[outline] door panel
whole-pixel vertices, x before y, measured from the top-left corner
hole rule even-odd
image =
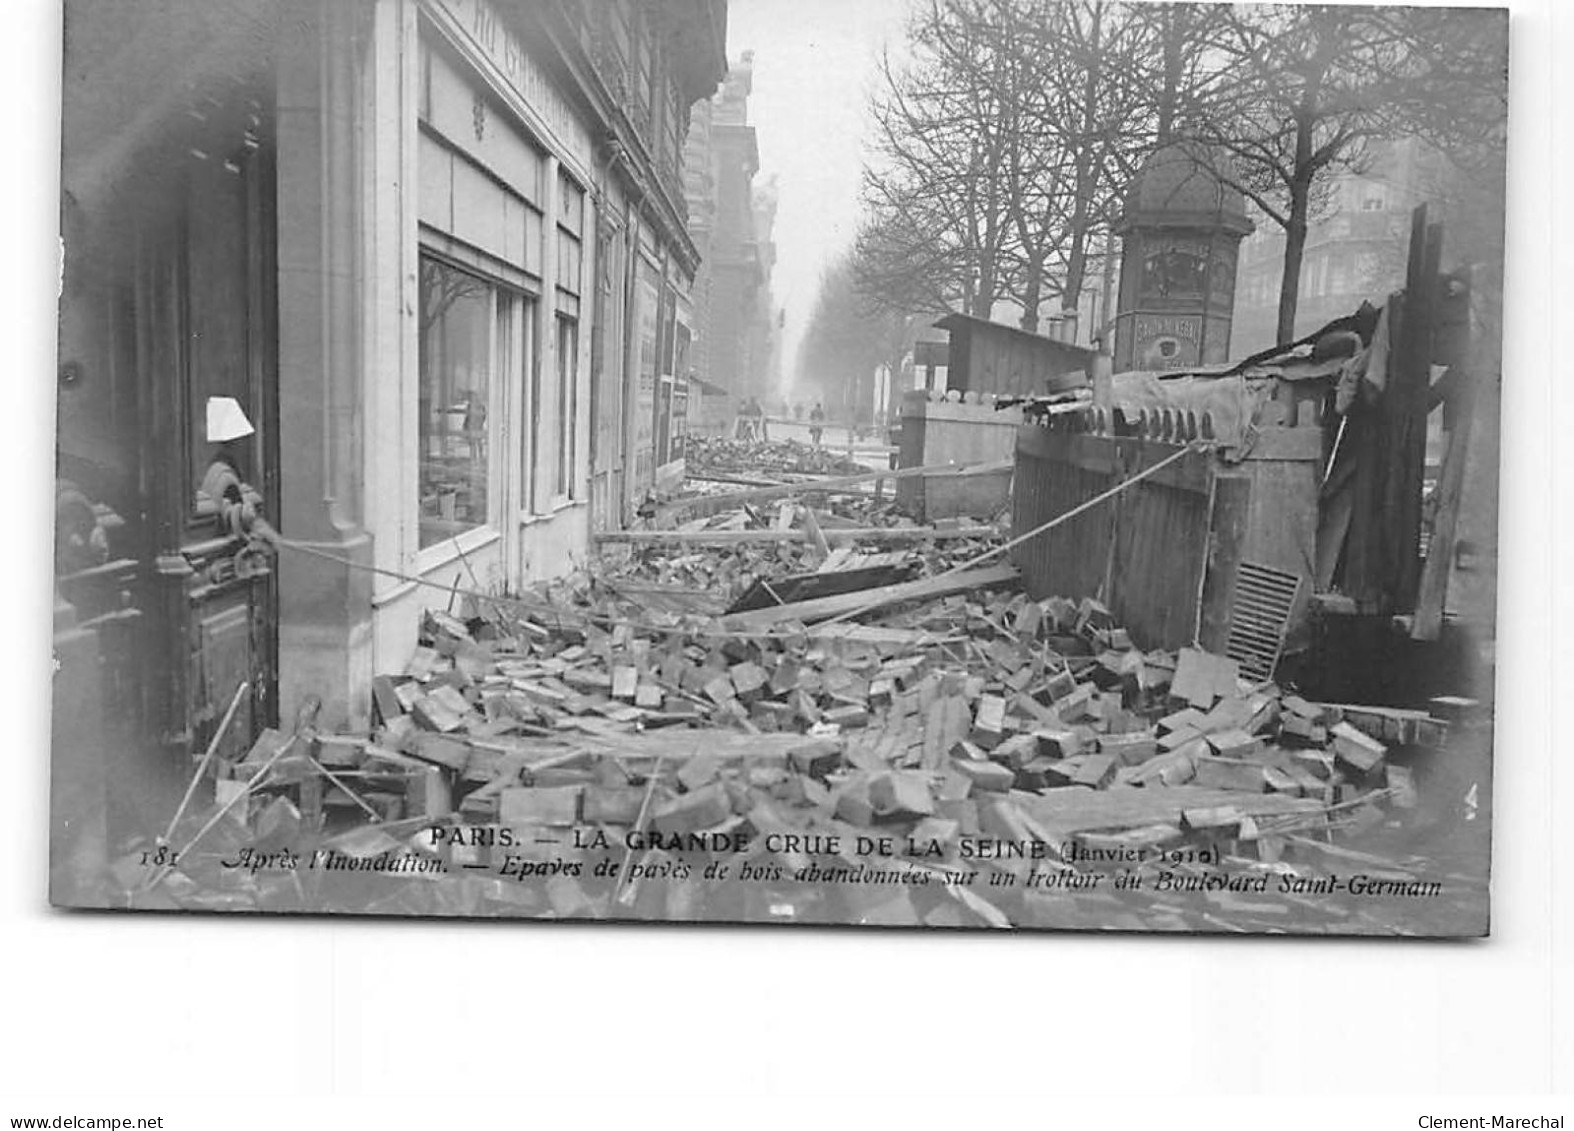
[[[241,683],[250,685],[220,748],[221,755],[238,756],[277,715],[277,606],[272,565],[241,553],[248,543],[232,530],[213,500],[200,500],[198,492],[214,463],[227,464],[235,479],[259,493],[263,511],[277,522],[275,212],[273,145],[261,82],[206,100],[203,125],[183,138],[171,215],[141,218],[135,305],[139,313],[140,379],[148,406],[142,462],[151,471],[149,524],[155,532],[155,598],[160,628],[161,730],[166,744],[195,754],[203,751]],[[252,434],[218,444],[207,439],[208,398],[232,397],[253,427]]]

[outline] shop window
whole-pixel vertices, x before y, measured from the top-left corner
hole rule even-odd
[[[575,472],[577,463],[578,331],[578,320],[560,316],[557,320],[557,364],[555,405],[556,435],[556,461],[554,471],[553,492],[558,498],[573,499],[576,495]]]
[[[495,287],[480,277],[426,256],[422,258],[420,275],[419,370],[419,547],[425,548],[489,522],[490,412],[494,382],[498,296]]]

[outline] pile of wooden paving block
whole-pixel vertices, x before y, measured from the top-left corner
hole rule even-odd
[[[542,873],[554,913],[607,915],[642,907],[638,877],[665,860],[672,878],[698,856],[746,863],[784,885],[822,859],[826,844],[847,868],[872,864],[855,846],[877,836],[910,847],[875,865],[942,872],[959,863],[963,841],[982,836],[1049,844],[1162,844],[1179,837],[1248,838],[1277,821],[1317,829],[1325,814],[1369,801],[1414,804],[1410,775],[1386,758],[1395,743],[1436,742],[1441,724],[1417,712],[1312,703],[1271,685],[1247,685],[1232,660],[1198,651],[1144,652],[1099,604],[1000,591],[951,595],[899,611],[878,624],[789,625],[772,632],[727,635],[698,622],[675,627],[590,617],[573,624],[432,615],[405,671],[374,680],[373,728],[365,734],[315,735],[285,781],[309,816],[405,833],[432,825],[473,831],[442,841],[454,867],[482,873],[511,853],[552,868],[589,860],[597,830],[602,848],[639,843],[612,878]],[[1005,915],[974,893],[950,892],[942,918],[992,921]],[[242,781],[271,748],[262,741],[229,776]],[[855,915],[898,915],[885,902]]]

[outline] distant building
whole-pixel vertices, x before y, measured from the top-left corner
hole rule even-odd
[[[1355,309],[1365,300],[1380,305],[1386,296],[1403,285],[1411,211],[1434,193],[1442,175],[1442,159],[1415,139],[1403,139],[1376,147],[1366,172],[1342,174],[1330,180],[1328,199],[1309,227],[1301,271],[1295,333],[1298,338]],[[1259,214],[1256,231],[1242,243],[1235,307],[1232,355],[1245,356],[1274,344],[1285,248],[1284,228]]]
[[[708,385],[727,390],[734,399],[773,394],[776,380],[771,376],[773,341],[779,331],[769,292],[769,276],[776,254],[771,236],[776,208],[774,185],[755,187],[753,180],[759,165],[755,130],[748,120],[747,101],[752,89],[753,53],[747,50],[729,71],[717,96],[694,107],[685,156],[685,193],[689,214],[689,233],[700,252],[701,266],[695,281],[695,337],[688,358],[691,371]]]

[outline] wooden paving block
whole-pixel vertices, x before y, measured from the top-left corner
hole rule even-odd
[[[637,682],[634,694],[634,705],[642,709],[660,710],[664,702],[664,695],[659,685],[651,682]]]
[[[1222,833],[1238,832],[1247,814],[1235,806],[1224,805],[1183,809],[1181,813],[1182,828],[1189,830]]]
[[[1054,706],[1063,722],[1072,723],[1095,717],[1094,698],[1098,690],[1092,683],[1083,682],[1078,684],[1071,693],[1055,701]]]
[[[1158,754],[1158,744],[1156,738],[1149,732],[1134,732],[1121,734],[1111,734],[1100,737],[1098,741],[1098,749],[1100,753],[1113,755],[1121,765],[1138,765]]]
[[[453,812],[452,790],[449,777],[440,767],[432,765],[410,773],[405,782],[405,812],[412,817],[436,818],[446,816]]]
[[[860,778],[833,792],[832,810],[835,818],[861,828],[866,827],[873,823],[875,811],[869,792],[869,778]]]
[[[455,709],[449,697],[439,694],[443,692],[459,695],[452,687],[444,687],[435,692],[423,696],[415,702],[412,713],[419,724],[429,730],[448,734],[464,727],[468,704],[462,709]]]
[[[850,703],[841,703],[822,712],[821,721],[826,724],[836,725],[844,729],[860,728],[868,725],[870,717],[868,708],[862,704]]]
[[[364,761],[367,739],[354,736],[321,735],[313,743],[315,757],[322,765],[332,769],[349,769],[359,765]]]
[[[554,827],[571,827],[579,821],[579,806],[584,787],[576,786],[548,787],[514,786],[503,789],[499,794],[499,820],[506,824],[533,824]]]
[[[1280,697],[1280,704],[1283,711],[1286,715],[1291,715],[1310,723],[1320,723],[1325,721],[1325,712],[1323,707],[1319,704],[1312,703],[1297,694],[1287,694]]]
[[[876,815],[882,817],[930,816],[935,813],[935,804],[931,793],[928,773],[908,771],[893,771],[871,779],[868,788],[868,797]]]
[[[814,725],[821,721],[822,713],[812,697],[800,688],[790,693],[788,697],[788,702],[792,707],[796,718],[809,725]]]
[[[732,666],[728,673],[737,697],[746,701],[751,701],[764,693],[768,683],[768,674],[758,665],[751,662],[744,662]]]
[[[1040,742],[1035,734],[1014,734],[1004,739],[988,756],[993,760],[1003,764],[1017,771],[1024,765],[1040,756]]]
[[[651,827],[662,834],[684,834],[714,827],[728,820],[733,813],[731,796],[721,782],[714,782],[696,791],[681,795],[656,807],[651,817]]]
[[[1116,760],[1113,756],[1093,753],[1074,756],[1048,764],[1044,770],[1051,784],[1072,787],[1102,789],[1113,782],[1118,769]]]
[[[599,787],[586,789],[582,798],[582,819],[586,824],[628,826],[633,825],[637,819],[643,801],[645,790],[641,787],[627,786],[623,787]]]
[[[706,753],[699,753],[683,761],[674,775],[686,791],[692,792],[698,790],[714,781],[720,776],[723,764],[722,758],[714,754]]]
[[[1263,773],[1266,784],[1270,791],[1290,794],[1296,796],[1305,796],[1306,792],[1300,778],[1288,770],[1272,764],[1263,766]]]
[[[609,693],[613,699],[634,700],[640,684],[638,669],[630,665],[617,665],[612,670]]]
[[[983,748],[968,740],[963,740],[952,745],[949,751],[952,759],[972,761],[987,761],[990,755]]]
[[[466,742],[440,734],[420,733],[413,737],[409,751],[416,758],[445,767],[457,773],[463,773],[471,757],[471,750]]]
[[[1003,793],[1011,789],[1016,777],[1015,773],[1011,768],[990,760],[981,761],[968,758],[953,757],[952,764],[957,771],[968,778],[976,790]]]
[[[1157,721],[1156,730],[1161,735],[1188,728],[1194,730],[1199,729],[1198,724],[1206,717],[1203,713],[1192,707],[1188,707],[1165,716]]]
[[[808,739],[787,751],[788,766],[797,772],[821,779],[834,771],[843,763],[843,746],[836,739]]]
[[[971,730],[972,714],[966,699],[961,696],[950,696],[941,701],[945,704],[943,739],[946,750],[956,742],[968,738]]]
[[[373,699],[380,721],[387,722],[404,714],[408,710],[398,694],[396,682],[390,677],[385,675],[374,677],[372,684]]]
[[[1386,746],[1347,722],[1339,722],[1330,729],[1335,756],[1341,762],[1361,774],[1371,773],[1381,765],[1386,754]]]
[[[1320,747],[1327,745],[1329,735],[1326,728],[1320,723],[1314,722],[1299,714],[1283,713],[1279,720],[1279,736],[1281,741],[1288,741],[1298,745]]]
[[[764,699],[755,701],[749,709],[749,717],[765,732],[775,732],[791,730],[795,715],[794,709],[790,704]]]
[[[1043,756],[1056,759],[1072,757],[1082,753],[1085,745],[1083,737],[1078,731],[1063,727],[1039,727],[1031,733],[1037,743],[1038,753]]]
[[[435,649],[424,646],[417,646],[412,652],[410,660],[406,668],[406,674],[418,680],[425,680],[431,677],[438,668],[441,658]]]
[[[1216,700],[1235,694],[1239,672],[1238,663],[1232,659],[1192,648],[1182,648],[1178,655],[1175,675],[1171,687],[1171,695],[1204,710],[1211,707]]]
[[[1207,734],[1207,741],[1212,750],[1221,758],[1238,759],[1247,759],[1261,752],[1265,746],[1261,738],[1242,730],[1230,729]]]
[[[1203,738],[1202,732],[1190,726],[1185,726],[1169,732],[1157,738],[1157,744],[1160,750],[1166,752],[1177,750]]]
[[[736,698],[735,688],[729,675],[725,673],[721,673],[710,678],[704,684],[703,690],[715,703],[720,704],[727,702]]]
[[[1207,756],[1194,758],[1194,784],[1202,788],[1221,789],[1252,793],[1268,792],[1268,784],[1265,775],[1265,766],[1256,762]]]
[[[800,668],[797,660],[785,656],[770,673],[768,685],[772,694],[780,696],[786,695],[798,686]]]

